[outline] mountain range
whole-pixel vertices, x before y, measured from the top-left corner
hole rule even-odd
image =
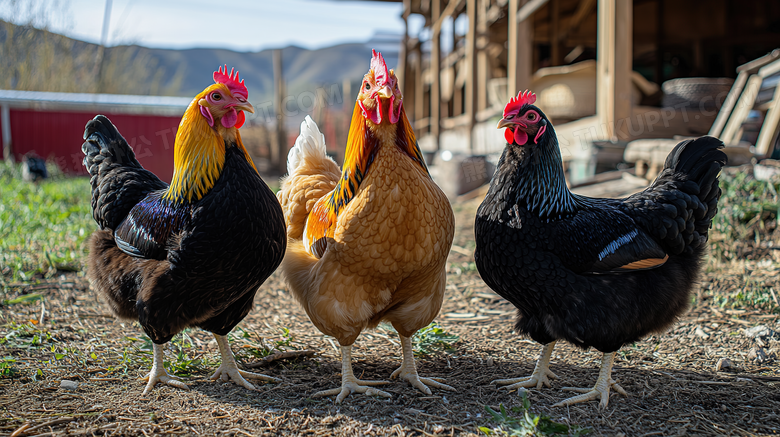
[[[273,48],[255,52],[240,52],[219,48],[169,49],[149,48],[137,45],[121,45],[106,48],[103,57],[103,83],[111,82],[110,86],[103,85],[103,92],[130,94],[163,94],[189,97],[201,91],[212,79],[212,73],[218,66],[226,64],[238,70],[250,93],[250,101],[269,102],[273,99]],[[21,89],[40,91],[97,92],[94,77],[100,57],[97,45],[26,26],[16,25],[0,20],[0,53],[4,66],[0,69],[5,77],[0,79],[0,88]],[[372,48],[381,50],[389,67],[397,65],[401,36],[396,34],[378,33],[367,42],[346,43],[313,50],[295,46],[281,48],[285,94],[294,97],[306,91],[313,92],[321,86],[330,91],[334,84],[340,88],[345,80],[356,83],[351,89],[356,93],[358,84],[369,67]],[[135,79],[147,72],[159,83],[149,87]],[[36,80],[31,80],[34,75],[41,76]]]

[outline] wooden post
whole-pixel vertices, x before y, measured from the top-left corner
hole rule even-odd
[[[533,49],[533,14],[530,14],[526,19],[518,21],[521,17],[518,16],[519,8],[519,0],[509,0],[508,29],[508,66],[507,89],[508,98],[515,97],[519,91],[522,91],[530,88],[532,79]]]
[[[475,82],[477,96],[476,109],[477,112],[486,109],[488,105],[487,86],[491,76],[489,68],[489,62],[485,49],[487,45],[487,35],[488,27],[486,19],[488,9],[490,5],[490,0],[479,0],[477,15],[476,45],[477,61],[477,79]]]
[[[352,99],[351,90],[351,81],[349,78],[345,78],[342,83],[343,108],[349,115],[353,109],[355,103]]]
[[[562,59],[559,36],[560,32],[560,0],[549,0],[550,16],[550,33],[551,55],[551,66],[556,66],[562,64]]]
[[[774,146],[777,137],[778,125],[780,125],[780,86],[776,86],[773,99],[767,112],[756,143],[756,155],[772,155],[772,146]]]
[[[408,16],[409,14],[410,0],[403,0],[404,9],[402,13],[402,18],[404,22],[404,33],[401,44],[401,49],[399,55],[399,61],[397,71],[395,72],[398,82],[398,86],[404,96],[406,94],[406,90],[404,87],[408,64],[407,59],[409,37]]]
[[[420,43],[418,43],[415,48],[414,77],[413,85],[414,87],[414,99],[413,103],[414,107],[414,117],[415,121],[423,120],[425,117],[425,109],[424,105],[425,93],[425,86],[423,78],[423,57]]]
[[[615,130],[615,126],[618,120],[627,119],[631,114],[632,28],[633,2],[622,0],[598,0],[597,63],[597,114],[602,133],[607,139],[616,140],[618,134]]]
[[[656,0],[656,33],[655,37],[656,53],[656,61],[654,76],[654,80],[657,84],[661,84],[664,80],[663,65],[663,55],[664,33],[664,0]]]
[[[440,134],[441,106],[440,82],[441,60],[441,53],[440,48],[441,36],[440,27],[433,25],[432,32],[430,70],[432,78],[430,97],[430,132],[433,137],[436,150],[440,148],[439,140]],[[431,0],[431,18],[434,23],[439,19],[441,12],[441,0]]]
[[[476,123],[476,106],[477,94],[476,89],[477,78],[476,40],[477,18],[477,0],[467,0],[467,6],[468,28],[466,36],[465,54],[467,74],[466,78],[464,102],[464,110],[468,119],[467,123],[469,135],[469,147],[473,154],[474,150],[474,127]]]
[[[7,162],[13,162],[11,129],[10,120],[10,109],[8,105],[2,105],[0,108],[0,130],[2,130],[3,159]]]
[[[518,39],[518,31],[517,14],[519,7],[519,0],[509,0],[508,5],[508,33],[507,48],[508,52],[507,67],[507,99],[514,97],[517,93],[518,60],[518,47],[522,44]]]
[[[275,49],[273,53],[274,87],[274,106],[276,114],[276,141],[274,145],[271,149],[271,162],[272,166],[283,173],[286,173],[286,155],[285,120],[283,104],[284,84],[282,62],[282,49]]]
[[[97,49],[96,58],[96,70],[95,75],[97,92],[106,92],[103,76],[103,70],[105,46],[107,42],[108,30],[110,22],[111,9],[112,5],[112,0],[106,0],[100,44]]]

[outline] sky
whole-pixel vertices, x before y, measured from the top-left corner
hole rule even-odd
[[[359,1],[295,0],[112,0],[107,45],[135,44],[157,48],[175,48],[214,47],[245,51],[251,51],[295,45],[310,49],[325,47],[340,43],[368,41],[376,32],[403,34],[402,3]],[[50,30],[78,39],[96,43],[100,43],[106,0],[0,0],[0,18],[21,17],[29,16],[30,5],[49,3],[46,8]]]

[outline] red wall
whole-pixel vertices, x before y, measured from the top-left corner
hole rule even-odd
[[[16,160],[20,162],[26,153],[33,152],[45,159],[53,159],[63,171],[69,174],[87,174],[82,162],[84,156],[81,149],[85,124],[97,114],[92,113],[41,111],[11,108],[10,119],[13,152]],[[173,150],[175,135],[181,117],[145,115],[113,114],[105,113],[134,150],[136,157],[143,167],[153,172],[164,181],[170,182],[173,171]]]

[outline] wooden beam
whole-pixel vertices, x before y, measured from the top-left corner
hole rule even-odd
[[[576,31],[584,20],[591,12],[596,3],[596,0],[580,0],[576,10],[570,20],[566,29],[562,33],[559,39],[563,40],[571,33]]]
[[[631,100],[632,38],[633,2],[624,0],[598,0],[597,61],[597,116],[605,139],[617,140],[617,133],[614,128],[618,120],[625,119],[631,116],[632,107]]]
[[[282,62],[282,49],[275,49],[273,53],[274,89],[274,104],[276,115],[276,141],[271,150],[271,160],[272,166],[283,173],[286,173],[286,161],[285,148],[286,144],[284,124],[284,116],[285,108],[283,108],[283,103],[284,86]]]
[[[735,108],[724,128],[720,138],[726,145],[734,145],[740,140],[736,137],[742,124],[754,106],[755,100],[761,85],[762,79],[759,75],[753,75],[748,79],[743,91]]]
[[[515,97],[518,92],[530,88],[532,75],[533,49],[533,20],[529,14],[529,19],[518,21],[517,16],[519,13],[519,0],[509,0],[508,23],[508,41],[507,98]]]
[[[415,49],[414,74],[414,81],[412,82],[414,87],[414,99],[413,103],[414,107],[414,119],[416,123],[425,118],[425,109],[424,105],[425,99],[425,84],[423,78],[423,57],[421,47],[421,45],[417,45]]]
[[[770,147],[775,144],[777,136],[778,126],[780,123],[780,86],[776,86],[773,99],[765,117],[756,143],[756,154],[761,155],[770,155],[771,153]]]
[[[664,23],[665,25],[664,14],[664,0],[656,0],[657,3],[656,8],[656,14],[655,45],[656,52],[655,54],[656,58],[655,63],[654,80],[657,84],[661,84],[664,80],[663,59]]]
[[[724,128],[720,138],[726,145],[734,145],[738,143],[740,138],[738,136],[743,123],[755,105],[755,101],[760,89],[763,79],[780,71],[780,60],[777,60],[758,69],[757,73],[750,76],[741,94],[737,103]],[[748,72],[750,70],[742,70]],[[764,124],[768,123],[765,120]]]
[[[459,7],[464,0],[450,0],[447,5],[438,18],[433,20],[434,22],[432,30],[440,31],[444,20],[455,12],[456,8]]]
[[[559,29],[560,21],[560,0],[549,0],[550,16],[550,33],[551,55],[551,66],[556,66],[561,64],[562,60]]]
[[[477,23],[477,72],[475,84],[477,97],[476,110],[477,114],[488,107],[487,84],[491,77],[489,69],[489,62],[485,48],[487,40],[485,35],[488,31],[487,11],[490,9],[490,0],[478,0]]]
[[[548,0],[528,0],[518,12],[516,18],[516,22],[520,22],[524,21],[528,18],[542,6],[547,3]]]
[[[351,81],[348,77],[342,80],[343,108],[348,114],[353,108],[355,103],[352,99]]]
[[[430,116],[431,120],[430,131],[434,141],[436,151],[440,148],[439,142],[440,132],[441,110],[440,78],[441,70],[441,56],[440,47],[441,39],[440,26],[432,28],[431,47],[430,72],[432,79],[430,94]],[[431,17],[434,22],[438,22],[440,17],[441,9],[441,0],[431,0]]]
[[[406,17],[402,17],[404,22],[404,32],[402,40],[401,49],[399,55],[398,71],[395,72],[398,83],[399,89],[402,90],[403,95],[406,95],[405,83],[408,61],[408,49],[409,35],[408,20]]]
[[[734,110],[736,103],[744,88],[750,75],[751,74],[742,70],[738,75],[727,96],[722,106],[719,111],[717,116],[707,135],[716,137],[720,137],[722,133],[727,121]]]
[[[780,84],[776,84],[773,99],[763,122],[756,144],[756,152],[760,155],[766,155],[772,152],[770,149],[777,137],[778,126],[780,123]],[[773,75],[780,71],[780,61],[776,61],[761,68],[758,74],[762,79]]]
[[[464,112],[468,121],[469,143],[470,150],[474,152],[473,129],[476,123],[477,101],[476,83],[478,79],[477,74],[476,40],[477,20],[477,4],[478,0],[467,0],[467,6],[468,28],[466,36],[465,55],[467,74],[466,78],[464,102]]]

